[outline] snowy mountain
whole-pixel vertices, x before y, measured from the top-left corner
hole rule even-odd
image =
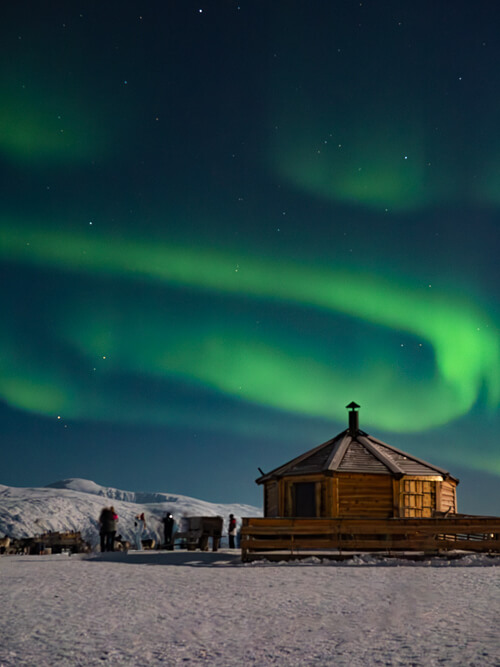
[[[38,488],[22,488],[0,485],[0,536],[5,535],[15,538],[29,537],[47,531],[80,531],[84,539],[94,545],[98,544],[98,518],[103,507],[113,505],[119,517],[118,533],[125,539],[132,540],[134,529],[134,517],[144,511],[149,530],[143,537],[153,537],[158,541],[162,532],[161,518],[170,510],[178,524],[183,516],[223,516],[226,527],[229,514],[233,513],[237,517],[263,515],[260,508],[242,504],[216,504],[185,496],[162,493],[146,493],[126,491],[99,485],[89,480],[71,478]]]

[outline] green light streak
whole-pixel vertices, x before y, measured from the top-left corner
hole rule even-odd
[[[56,387],[56,383],[45,378],[38,380],[32,377],[26,378],[14,377],[16,378],[0,378],[0,386],[2,394],[8,403],[29,411],[55,416],[70,410],[73,412],[73,404],[69,402],[65,394],[65,389]]]
[[[378,210],[405,211],[426,207],[434,202],[448,199],[451,192],[459,199],[463,193],[456,191],[449,164],[435,164],[425,149],[426,144],[425,135],[417,118],[410,119],[406,122],[382,122],[383,113],[367,126],[363,118],[357,124],[353,120],[348,126],[333,114],[329,120],[310,118],[310,112],[293,127],[284,122],[274,142],[271,161],[272,168],[296,187],[308,193],[324,199],[359,205]]]
[[[103,146],[107,143],[97,125],[90,120],[91,115],[82,110],[82,102],[68,99],[52,94],[23,91],[23,94],[4,95],[0,112],[0,153],[17,162],[28,162],[32,165],[40,164],[44,166],[62,163],[67,166],[80,161],[100,156],[103,151]]]
[[[344,406],[353,396],[366,407],[366,423],[397,431],[415,431],[444,424],[469,412],[484,388],[490,408],[497,406],[500,398],[498,333],[495,324],[474,304],[453,295],[393,284],[380,277],[265,260],[219,251],[162,245],[23,229],[11,223],[0,231],[1,252],[3,259],[70,271],[145,280],[266,300],[283,301],[351,316],[391,329],[407,333],[432,346],[435,358],[435,376],[416,384],[378,358],[376,340],[373,344],[371,365],[357,374],[342,372],[323,362],[317,353],[281,346],[224,323],[193,332],[189,327],[175,334],[162,328],[163,342],[144,350],[139,347],[135,355],[142,371],[168,376],[187,378],[230,395],[263,405],[317,417],[344,419]],[[92,358],[101,353],[109,323],[105,322],[89,337],[72,328],[69,339]],[[119,359],[117,364],[134,366],[131,353]],[[128,336],[128,332],[116,330],[115,337]],[[13,394],[3,384],[4,395]],[[145,347],[139,337],[135,345]]]
[[[2,352],[0,359],[0,394],[8,404],[24,410],[51,416],[56,416],[70,413],[76,417],[82,416],[78,401],[78,393],[74,389],[72,380],[64,370],[54,366],[46,359],[33,357],[30,350],[23,349],[16,337],[9,334],[4,326],[0,341],[0,348]]]

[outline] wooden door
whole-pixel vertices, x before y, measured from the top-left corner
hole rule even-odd
[[[316,517],[316,484],[313,482],[303,482],[294,484],[294,515],[297,517]]]
[[[433,512],[436,508],[436,481],[422,480],[402,479],[400,483],[400,491],[399,514],[402,517],[433,517]]]

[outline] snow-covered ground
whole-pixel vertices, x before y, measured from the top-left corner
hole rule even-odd
[[[31,488],[22,488],[0,485],[0,537],[7,535],[13,538],[29,537],[48,531],[80,531],[84,540],[94,546],[99,543],[98,518],[103,507],[112,504],[119,515],[118,532],[124,539],[133,541],[135,515],[145,512],[148,528],[144,538],[151,537],[158,541],[162,531],[161,519],[169,510],[179,525],[183,516],[223,516],[226,530],[228,517],[231,512],[240,520],[242,516],[262,516],[261,508],[240,504],[216,504],[185,496],[163,493],[144,493],[120,490],[101,486],[91,481],[82,479],[67,479],[45,487]]]
[[[0,556],[0,663],[3,667],[95,665],[242,665],[325,666],[416,665],[499,666],[500,660],[498,621],[500,617],[500,560],[477,555],[455,562],[432,560],[423,563],[379,562],[366,558],[347,563],[331,563],[241,564],[238,552],[135,552],[90,556]]]
[[[500,644],[497,621],[500,617],[500,557],[471,556],[455,561],[432,559],[419,563],[363,556],[341,564],[312,558],[302,563],[241,563],[239,551],[222,550],[218,552],[157,551],[82,555],[24,556],[0,555],[0,667],[123,665],[250,665],[317,666],[415,665],[500,666]],[[120,517],[120,533],[130,540],[136,513],[145,512],[152,536],[158,536],[161,518],[168,509],[179,522],[183,515],[260,516],[260,508],[236,504],[220,505],[166,493],[144,494],[103,487],[87,480],[71,479],[42,488],[24,489],[0,486],[0,533],[16,537],[32,536],[43,531],[79,530],[94,546],[98,542],[97,519],[103,506],[113,504]]]

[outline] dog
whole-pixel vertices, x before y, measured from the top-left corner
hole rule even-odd
[[[11,540],[9,536],[5,536],[2,538],[0,538],[0,553],[4,554],[5,553],[7,552],[10,546],[11,542]]]
[[[147,539],[141,540],[142,545],[144,549],[154,549],[156,545],[156,542],[154,538],[150,538],[152,539]]]
[[[118,551],[122,551],[126,553],[128,552],[131,546],[131,544],[128,540],[122,539],[121,535],[117,535],[115,538],[115,550]]]

